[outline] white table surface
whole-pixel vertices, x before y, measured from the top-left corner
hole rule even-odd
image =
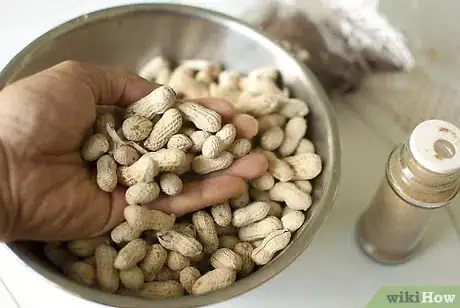
[[[293,307],[308,307],[349,308],[364,307],[381,286],[444,285],[460,285],[460,273],[458,258],[460,254],[460,236],[454,228],[454,224],[460,225],[460,221],[455,221],[452,211],[443,210],[438,213],[429,228],[421,249],[413,260],[401,266],[383,266],[368,259],[358,248],[354,240],[354,223],[369,201],[382,175],[388,153],[396,143],[405,138],[405,134],[392,119],[372,104],[358,105],[352,96],[345,101],[334,101],[341,135],[342,151],[342,175],[340,191],[333,211],[307,250],[288,268],[273,279],[247,294],[214,306],[218,308],[241,306],[246,307],[280,307],[288,303]],[[87,12],[101,8],[131,2],[110,0],[50,0],[46,1],[20,0],[11,1],[0,0],[0,32],[2,39],[0,50],[0,68],[4,66],[14,55],[35,38],[59,23]],[[0,245],[0,277],[13,295],[20,307],[29,308],[64,305],[69,308],[93,308],[102,306],[87,302],[63,292],[24,266],[4,245]],[[17,307],[0,280],[0,308]],[[451,206],[460,219],[460,205],[457,199]]]

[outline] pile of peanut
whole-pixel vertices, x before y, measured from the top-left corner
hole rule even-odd
[[[312,204],[310,180],[320,175],[322,163],[311,141],[306,139],[308,106],[301,100],[289,97],[289,90],[278,86],[279,72],[272,68],[256,69],[246,76],[230,71],[223,71],[220,66],[203,60],[190,60],[182,62],[173,71],[168,60],[158,57],[149,62],[139,74],[145,78],[164,85],[159,87],[143,98],[126,107],[122,123],[118,122],[113,113],[99,113],[92,133],[81,148],[82,158],[97,168],[97,185],[104,191],[112,192],[120,185],[127,187],[125,197],[128,204],[124,211],[125,221],[113,229],[110,234],[60,243],[47,243],[44,248],[46,257],[62,270],[64,274],[80,283],[109,292],[154,299],[203,294],[226,287],[266,264],[289,244],[292,234],[305,223],[305,212]],[[164,195],[174,196],[181,193],[185,174],[202,175],[228,168],[236,158],[240,158],[254,150],[265,155],[269,165],[264,175],[251,181],[246,192],[227,201],[179,218],[144,206]],[[235,126],[223,123],[219,114],[190,100],[209,96],[222,97],[230,101],[238,112],[252,115],[259,120],[259,131],[255,140],[237,139]]]

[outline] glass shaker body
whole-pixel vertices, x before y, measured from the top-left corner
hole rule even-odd
[[[414,156],[408,141],[393,150],[387,162],[385,176],[368,208],[364,212],[357,223],[357,234],[360,246],[372,259],[384,263],[401,263],[409,259],[419,244],[436,209],[447,205],[455,196],[459,189],[459,172],[454,168],[444,173],[434,172],[421,165]],[[449,148],[440,148],[433,152],[440,161],[456,155],[454,147],[451,153]]]

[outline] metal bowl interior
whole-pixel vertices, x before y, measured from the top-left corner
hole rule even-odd
[[[310,107],[308,135],[315,145],[324,162],[322,174],[313,181],[314,190],[312,194],[314,202],[308,213],[308,220],[296,234],[286,250],[256,272],[225,289],[197,297],[186,297],[169,300],[149,300],[113,295],[79,285],[63,276],[44,259],[38,243],[12,243],[8,245],[23,263],[62,289],[88,300],[111,306],[122,307],[197,307],[219,302],[244,293],[260,285],[284,269],[304,251],[332,208],[338,186],[340,165],[340,149],[338,132],[333,116],[332,108],[321,87],[308,69],[304,67],[282,48],[262,34],[241,22],[217,13],[197,8],[176,5],[154,4],[141,4],[117,7],[92,13],[70,21],[41,36],[18,54],[0,74],[0,84],[7,84],[65,60],[76,60],[106,65],[123,67],[135,71],[155,55],[162,54],[174,60],[190,58],[203,58],[222,63],[228,68],[246,73],[255,68],[263,66],[276,66],[281,71],[284,81],[296,96],[308,102]]]

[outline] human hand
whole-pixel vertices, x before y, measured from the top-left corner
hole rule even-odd
[[[97,105],[111,105],[126,106],[151,92],[157,86],[124,70],[90,65],[71,61],[67,61],[5,87],[0,94],[0,240],[6,241],[21,240],[66,240],[97,235],[108,231],[122,221],[125,205],[124,188],[119,187],[111,194],[100,190],[83,163],[79,150],[87,132],[96,119]],[[148,207],[180,216],[198,209],[221,202],[239,194],[245,189],[245,181],[260,176],[267,168],[267,163],[263,155],[254,153],[235,161],[231,167],[186,184],[180,195],[158,199]],[[257,120],[247,115],[236,115],[228,103],[215,99],[206,99],[199,102],[218,111],[225,121],[234,123],[240,137],[251,138],[257,134]]]

